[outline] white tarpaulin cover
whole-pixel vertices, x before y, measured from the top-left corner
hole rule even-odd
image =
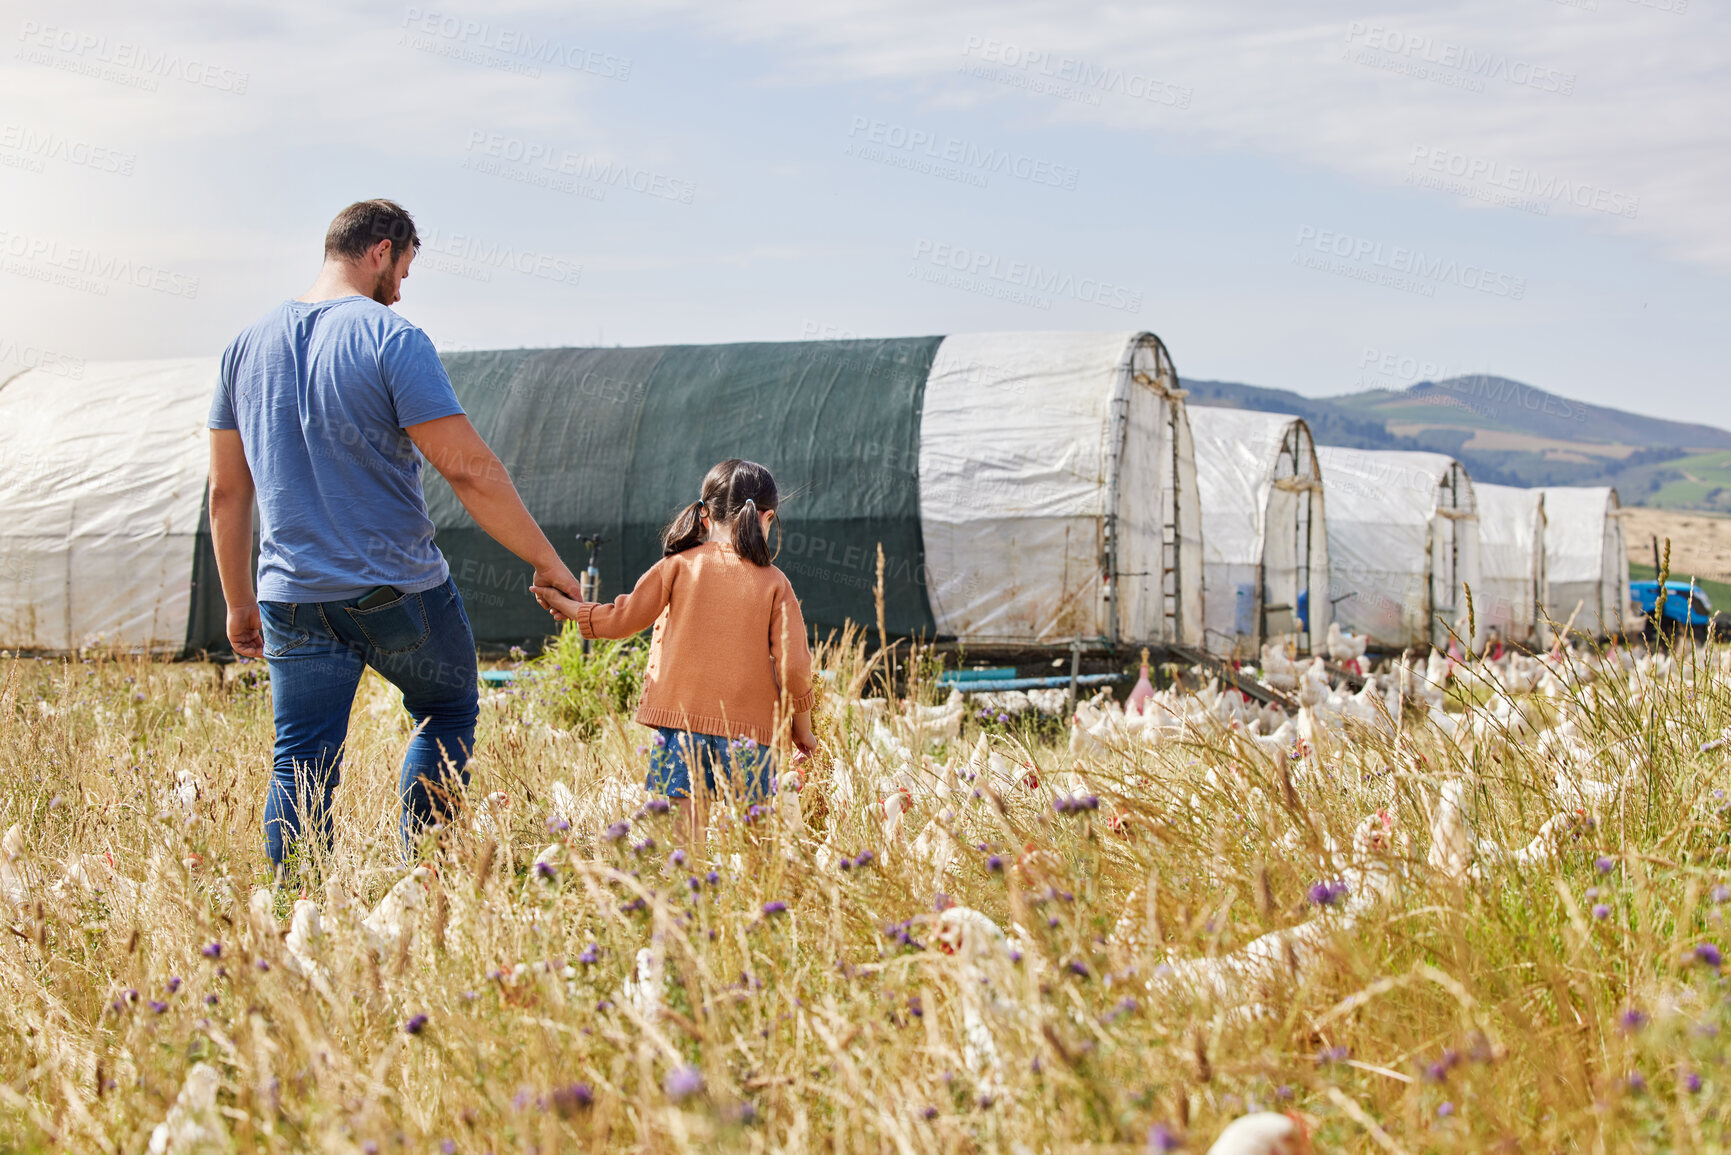
[[[1545,534],[1546,514],[1544,490],[1476,483],[1474,488],[1479,510],[1481,579],[1473,591],[1475,614],[1487,629],[1495,628],[1503,641],[1531,646],[1547,644],[1538,609],[1546,597]]]
[[[1580,605],[1573,628],[1604,637],[1621,630],[1630,595],[1628,563],[1620,515],[1620,501],[1615,489],[1604,487],[1545,487],[1547,522],[1545,545],[1548,587],[1548,612],[1557,623],[1565,625]]]
[[[1300,635],[1300,644],[1319,642],[1328,627],[1328,557],[1322,484],[1309,427],[1298,417],[1237,409],[1190,406],[1188,411],[1195,448],[1198,486],[1205,525],[1203,544],[1204,627],[1206,648],[1217,654],[1254,657],[1262,643],[1265,625],[1269,633],[1297,632],[1296,617],[1301,593],[1307,593],[1308,629]]]
[[[167,652],[179,651],[186,641],[194,554],[208,468],[206,417],[219,372],[217,358],[86,364],[79,380],[45,369],[28,370],[0,386],[0,604],[0,648],[64,651],[97,644]]]
[[[1333,616],[1346,631],[1368,635],[1374,648],[1389,650],[1426,645],[1448,646],[1451,628],[1463,638],[1466,632],[1466,606],[1462,585],[1479,586],[1479,543],[1473,486],[1461,464],[1442,454],[1317,447],[1326,495]]]
[[[1151,333],[1055,333],[956,334],[945,338],[934,359],[925,389],[920,435],[920,510],[931,607],[940,634],[1004,644],[1058,644],[1073,639],[1105,639],[1126,644],[1199,641],[1202,612],[1200,514],[1189,428],[1170,359]]]

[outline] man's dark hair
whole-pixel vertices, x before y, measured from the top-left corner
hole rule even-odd
[[[413,219],[404,208],[389,199],[374,199],[354,203],[342,210],[332,221],[325,236],[324,253],[326,257],[360,258],[381,240],[391,240],[393,261],[399,259],[412,246],[418,249],[420,242]]]

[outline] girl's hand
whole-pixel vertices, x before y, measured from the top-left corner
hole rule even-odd
[[[565,595],[555,588],[546,586],[531,586],[530,591],[542,607],[548,610],[555,619],[562,622],[575,620],[580,602]]]
[[[791,737],[798,751],[796,763],[810,757],[819,747],[811,726],[810,711],[802,711],[794,716],[791,728]]]

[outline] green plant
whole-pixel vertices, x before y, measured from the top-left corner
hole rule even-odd
[[[523,667],[530,696],[549,722],[585,739],[594,737],[607,717],[630,713],[641,693],[648,656],[648,641],[642,638],[592,641],[588,654],[575,623],[567,622],[559,635],[536,658]]]

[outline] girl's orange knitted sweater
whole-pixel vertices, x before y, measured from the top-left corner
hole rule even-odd
[[[642,703],[635,716],[640,723],[769,744],[793,713],[812,709],[811,661],[802,614],[788,578],[774,565],[760,567],[738,556],[728,544],[714,540],[662,559],[641,578],[632,592],[609,603],[580,603],[575,619],[584,638],[626,638],[654,624]]]

